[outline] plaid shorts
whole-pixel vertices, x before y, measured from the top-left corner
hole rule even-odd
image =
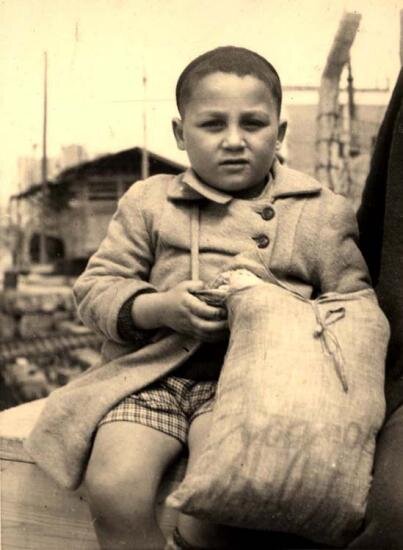
[[[198,416],[205,413],[211,412],[214,404],[217,381],[204,381],[200,382],[178,377],[168,377],[149,386],[144,390],[126,397],[105,415],[98,426],[115,421],[127,421],[145,425],[174,437],[186,445],[189,427],[192,421]]]

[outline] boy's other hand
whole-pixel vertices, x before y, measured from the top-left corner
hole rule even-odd
[[[161,312],[163,324],[179,333],[190,335],[202,341],[211,342],[224,339],[227,335],[228,324],[227,321],[227,313],[225,308],[213,306],[207,304],[192,294],[190,291],[200,290],[204,288],[204,283],[201,281],[184,281],[168,291],[161,294],[162,304]]]

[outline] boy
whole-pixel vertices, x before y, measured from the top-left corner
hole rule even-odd
[[[88,452],[92,433],[97,430],[84,480],[101,548],[164,548],[164,539],[156,524],[154,507],[156,492],[166,469],[187,444],[189,451],[189,468],[207,438],[216,384],[227,346],[227,323],[223,309],[205,304],[192,294],[223,271],[235,255],[243,253],[271,269],[274,274],[306,296],[332,291],[352,292],[369,286],[366,267],[355,243],[356,227],[354,217],[344,198],[337,196],[309,177],[281,166],[276,158],[287,127],[280,119],[281,83],[273,66],[260,55],[242,48],[224,47],[205,53],[189,64],[178,80],[176,95],[180,116],[172,122],[177,145],[188,153],[191,169],[178,177],[162,175],[135,184],[123,197],[102,244],[73,288],[83,321],[106,337],[104,356],[111,363],[86,374],[75,384],[52,395],[47,410],[27,447],[42,466],[56,477],[60,473],[41,452],[45,436],[62,463],[70,458],[68,436],[63,435],[64,455],[48,437],[57,422],[55,410],[64,398],[63,421],[66,432],[87,420],[79,417],[80,404],[86,407],[84,417],[93,418],[82,431],[86,443],[81,454]],[[221,548],[223,529],[182,514],[175,537],[180,548]],[[198,237],[200,277],[191,280],[190,235],[195,223]],[[70,459],[65,478],[73,487]],[[193,214],[196,203],[199,213],[196,222]],[[97,386],[100,376],[106,384]]]

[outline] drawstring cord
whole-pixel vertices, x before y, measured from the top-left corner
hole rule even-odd
[[[191,211],[190,230],[191,252],[191,279],[194,281],[199,280],[199,239],[200,217],[200,211],[198,203],[193,203]]]
[[[328,327],[339,320],[345,317],[346,311],[344,307],[341,307],[335,310],[329,310],[327,311],[323,320],[322,319],[316,302],[310,302],[313,308],[315,315],[317,324],[313,334],[315,338],[320,338],[323,352],[332,358],[335,367],[336,373],[342,385],[343,389],[347,394],[348,390],[348,384],[344,366],[345,366],[345,362],[340,345],[336,336]]]

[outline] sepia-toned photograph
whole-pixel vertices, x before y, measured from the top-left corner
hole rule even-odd
[[[0,0],[0,440],[1,550],[403,550],[403,0]]]

